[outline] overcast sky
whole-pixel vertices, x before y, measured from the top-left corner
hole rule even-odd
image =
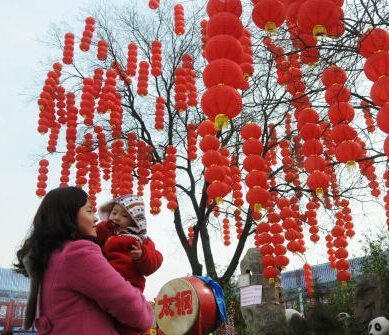
[[[0,116],[0,150],[1,154],[0,181],[0,267],[9,267],[14,259],[15,251],[25,236],[31,223],[34,214],[39,204],[39,200],[35,195],[37,172],[37,161],[45,149],[47,138],[39,135],[36,130],[37,126],[38,108],[33,96],[39,93],[49,67],[42,66],[49,55],[61,59],[60,53],[56,54],[40,41],[47,34],[50,24],[63,21],[75,29],[83,29],[76,20],[82,8],[87,8],[94,2],[86,0],[71,0],[63,1],[41,0],[29,1],[14,0],[0,3]],[[187,275],[191,270],[174,231],[171,214],[166,211],[163,215],[156,217],[148,216],[149,233],[164,256],[164,262],[162,268],[149,278],[146,285],[146,296],[152,299],[158,292],[160,287],[170,279]],[[364,209],[367,215],[355,215],[357,233],[356,241],[361,237],[360,232],[384,215],[379,208],[370,205]],[[225,248],[219,235],[215,235],[212,245],[215,251],[215,259],[218,265],[224,267],[230,259],[236,242],[229,248]],[[313,264],[326,262],[326,250],[322,241],[314,247],[308,242],[308,260]],[[58,165],[60,156],[50,157],[49,188],[56,187],[59,181]],[[303,260],[293,255],[289,269],[293,269],[301,266]],[[360,245],[354,241],[350,248],[353,254],[360,253]],[[99,201],[105,201],[110,197],[108,192],[99,197]],[[116,4],[126,3],[130,5],[132,1],[111,0]],[[355,213],[359,213],[360,208],[356,206]]]

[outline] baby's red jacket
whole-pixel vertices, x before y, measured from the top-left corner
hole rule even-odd
[[[102,247],[103,252],[111,265],[127,280],[134,286],[138,288],[143,292],[145,287],[145,276],[151,275],[153,273],[161,266],[163,259],[162,254],[156,250],[153,242],[148,236],[141,245],[142,253],[141,259],[133,260],[132,261],[130,251],[133,250],[132,246],[138,241],[135,237],[123,235],[113,235],[115,227],[111,221],[103,221],[97,225],[97,238],[99,243]]]

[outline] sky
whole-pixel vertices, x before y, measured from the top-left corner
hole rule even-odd
[[[0,150],[1,154],[0,179],[0,267],[10,267],[14,259],[15,252],[27,233],[40,201],[35,194],[37,175],[37,162],[45,150],[46,137],[41,136],[36,132],[38,112],[35,96],[39,93],[50,65],[46,61],[48,57],[61,58],[60,54],[55,54],[51,48],[41,42],[47,34],[52,23],[65,22],[69,28],[83,29],[77,20],[82,8],[89,8],[94,1],[82,0],[55,1],[43,0],[28,1],[14,0],[0,3],[0,39],[1,43],[0,62]],[[165,211],[158,217],[147,216],[149,234],[165,258],[161,269],[147,279],[145,294],[150,299],[156,296],[162,286],[171,279],[188,275],[190,268],[184,252],[175,234],[171,212]],[[363,208],[359,205],[352,206],[355,215],[357,235],[350,247],[352,256],[360,254],[360,246],[358,242],[362,236],[360,232],[378,222],[384,213],[380,207],[372,203]],[[221,267],[225,266],[231,258],[236,241],[228,249],[223,246],[220,234],[216,234],[212,239],[216,263]],[[308,241],[309,250],[307,256],[310,263],[315,264],[326,262],[325,244],[321,241],[314,249]],[[59,156],[50,157],[49,189],[59,185]],[[291,264],[287,269],[295,269],[302,265],[303,260],[295,256],[291,256]],[[110,195],[107,191],[98,198],[99,203],[108,200]],[[131,3],[131,1],[111,0],[116,4]],[[250,242],[244,250],[250,246]]]

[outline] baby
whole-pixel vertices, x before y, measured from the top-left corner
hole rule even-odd
[[[142,198],[132,195],[126,195],[115,198],[99,208],[98,214],[103,221],[97,225],[97,236],[98,242],[102,247],[103,253],[111,265],[129,282],[143,292],[145,287],[145,276],[151,275],[161,266],[163,258],[160,252],[156,250],[153,241],[146,235],[147,229],[147,223],[145,217],[144,203]],[[124,330],[119,328],[121,335],[140,334],[133,331]]]

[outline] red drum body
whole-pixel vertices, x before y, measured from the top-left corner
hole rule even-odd
[[[218,310],[213,291],[201,280],[195,277],[186,277],[171,280],[162,287],[157,296],[155,307],[155,318],[160,329],[167,335],[205,335],[210,333],[215,330],[217,326]]]

